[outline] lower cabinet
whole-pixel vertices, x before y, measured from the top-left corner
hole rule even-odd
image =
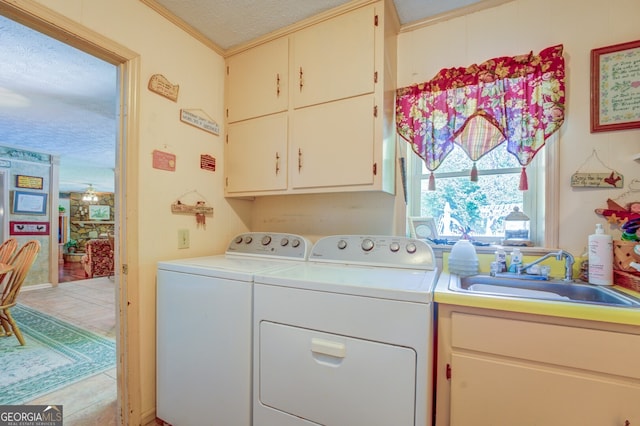
[[[439,310],[436,425],[464,426],[501,425],[534,425],[627,426],[640,425],[640,364],[637,357],[640,352],[640,331],[614,326],[609,330],[600,323],[572,320],[564,325],[562,319],[514,314],[513,318],[505,318],[505,313],[479,310],[469,312],[462,308],[444,305]]]

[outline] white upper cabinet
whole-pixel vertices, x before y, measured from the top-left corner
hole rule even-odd
[[[356,191],[380,191],[393,193],[395,189],[395,113],[394,106],[397,21],[392,2],[384,0],[357,7],[337,8],[334,15],[299,25],[300,29],[231,56],[227,60],[228,71],[226,81],[227,137],[225,147],[225,195],[230,197]]]
[[[375,55],[375,8],[366,7],[336,17],[300,31],[291,36],[293,65],[292,76],[293,107],[297,108],[374,92]]]
[[[229,124],[226,143],[225,156],[225,186],[227,193],[238,193],[272,191],[280,191],[287,188],[287,126],[288,118],[286,112],[282,112],[250,120]]]
[[[229,123],[287,110],[289,93],[288,72],[288,38],[284,37],[262,45],[230,57],[227,62],[227,96],[226,100],[227,119]]]
[[[345,185],[371,185],[374,180],[374,160],[373,156],[374,134],[374,123],[373,119],[374,99],[370,94],[340,101],[322,104],[312,107],[295,110],[292,117],[290,162],[291,166],[291,184],[293,189],[328,187],[339,187]]]

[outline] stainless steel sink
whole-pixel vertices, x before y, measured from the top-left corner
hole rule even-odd
[[[640,300],[627,294],[612,288],[595,286],[587,284],[569,283],[561,281],[545,281],[524,279],[515,275],[511,277],[496,277],[485,275],[476,275],[464,277],[451,276],[449,288],[454,291],[533,299],[553,300],[610,306],[640,308]]]

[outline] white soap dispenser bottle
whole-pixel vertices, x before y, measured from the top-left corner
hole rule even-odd
[[[522,254],[519,248],[515,247],[512,252],[510,259],[511,259],[509,268],[509,272],[513,272],[515,273],[519,272],[519,269],[522,265]]]
[[[613,285],[613,244],[612,237],[604,233],[602,224],[596,224],[595,234],[588,236],[588,279],[589,283],[599,285]]]

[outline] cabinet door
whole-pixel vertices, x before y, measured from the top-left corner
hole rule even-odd
[[[284,37],[230,57],[227,61],[227,114],[228,122],[232,122],[265,115],[286,110],[288,106],[288,38]]]
[[[518,425],[560,426],[569,425],[591,426],[614,425],[624,426],[627,420],[632,425],[640,422],[640,386],[628,380],[612,376],[589,374],[581,370],[562,369],[540,364],[513,362],[485,357],[453,353],[452,358],[451,401],[451,426]]]
[[[287,164],[286,160],[287,146],[287,112],[231,124],[228,126],[227,141],[225,149],[225,162],[226,189],[227,193],[246,192],[254,192],[286,189]]]
[[[375,43],[374,6],[369,6],[347,13],[300,31],[292,36],[293,66],[292,84],[294,108],[296,108],[373,92],[374,88],[374,55]]]
[[[374,119],[373,115],[374,101],[372,94],[295,110],[292,117],[290,164],[292,188],[336,187],[358,185],[369,185],[373,183]]]

